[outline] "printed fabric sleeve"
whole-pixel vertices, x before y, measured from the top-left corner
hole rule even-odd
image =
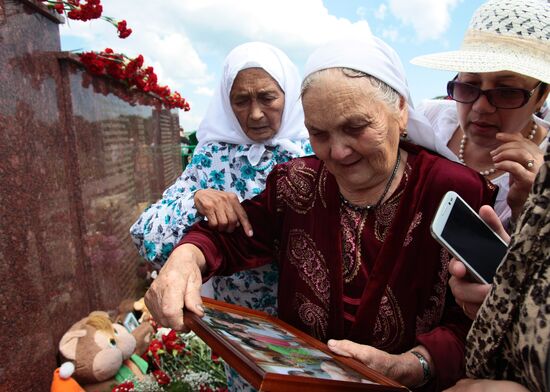
[[[276,255],[275,243],[281,234],[281,225],[283,212],[281,208],[277,208],[276,193],[276,180],[279,170],[278,165],[268,176],[265,190],[250,200],[246,200],[241,203],[251,222],[254,233],[253,237],[247,237],[241,227],[232,233],[221,233],[209,228],[206,222],[199,222],[192,227],[178,245],[190,243],[198,247],[203,253],[207,263],[207,267],[203,274],[203,282],[216,275],[230,275],[239,271],[257,267],[273,262]]]
[[[130,234],[141,256],[151,262],[164,263],[176,245],[191,226],[201,218],[194,205],[194,195],[196,191],[205,187],[201,185],[204,175],[200,165],[189,164],[181,175],[172,186],[165,190],[161,199],[147,208],[130,228]]]

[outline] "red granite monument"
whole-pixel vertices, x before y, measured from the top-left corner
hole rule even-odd
[[[161,196],[162,192],[182,171],[177,112],[162,109],[157,98],[139,93],[129,94],[122,85],[108,79],[89,75],[73,57],[60,51],[59,25],[63,19],[32,0],[0,0],[0,325],[2,329],[0,340],[3,358],[0,362],[0,391],[47,391],[57,362],[57,343],[68,327],[91,311],[115,308],[122,299],[140,295],[142,283],[137,275],[140,259],[127,230],[144,207]]]

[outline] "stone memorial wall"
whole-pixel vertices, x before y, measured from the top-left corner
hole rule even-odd
[[[150,96],[128,93],[122,85],[104,78],[90,76],[72,56],[60,51],[59,25],[64,20],[31,0],[0,0],[0,278],[0,325],[4,333],[0,334],[0,346],[4,355],[0,365],[0,390],[21,391],[48,391],[53,371],[57,365],[57,343],[68,327],[91,311],[114,309],[123,298],[134,298],[143,293],[144,281],[138,275],[141,259],[128,234],[129,227],[147,205],[159,198],[163,190],[175,180],[182,170],[177,112],[160,109],[158,100]]]

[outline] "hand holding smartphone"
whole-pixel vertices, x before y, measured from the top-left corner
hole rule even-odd
[[[502,261],[506,253],[508,245],[502,238],[498,236],[456,192],[450,191],[442,199],[431,225],[432,236],[455,257],[465,265],[471,277],[477,282],[486,284],[491,283],[496,270]]]

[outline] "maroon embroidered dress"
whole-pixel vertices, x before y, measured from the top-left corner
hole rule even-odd
[[[452,384],[464,374],[464,340],[470,324],[447,288],[449,256],[431,236],[429,226],[442,197],[449,190],[457,191],[475,210],[484,204],[492,204],[496,189],[481,176],[464,166],[433,155],[412,145],[402,144],[408,154],[406,169],[398,188],[389,199],[374,211],[362,212],[354,210],[342,202],[335,178],[327,170],[323,162],[314,157],[299,158],[275,167],[268,178],[265,191],[253,199],[242,202],[254,229],[254,238],[247,238],[241,230],[231,235],[210,230],[205,223],[195,225],[181,243],[192,243],[203,251],[207,261],[206,279],[215,274],[227,274],[268,263],[276,256],[280,266],[279,291],[279,318],[323,341],[345,338],[393,353],[401,353],[420,343],[428,349],[436,367],[436,380],[429,385],[435,390]]]

